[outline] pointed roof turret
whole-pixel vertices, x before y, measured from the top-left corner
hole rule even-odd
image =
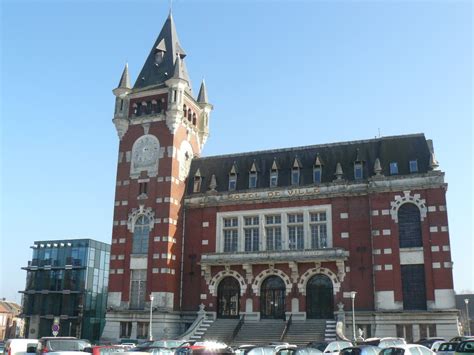
[[[200,103],[208,103],[208,98],[206,85],[204,79],[203,79],[201,84],[197,100]]]
[[[339,161],[336,166],[336,170],[334,175],[336,176],[336,180],[342,180],[343,174],[343,170],[341,165]]]
[[[178,79],[182,79],[186,80],[183,76],[182,63],[182,59],[178,56],[177,55],[175,62],[174,69],[173,78]]]
[[[124,96],[130,92],[131,88],[129,74],[128,67],[128,63],[126,63],[119,82],[118,87],[113,90],[114,95],[119,96]]]
[[[380,159],[378,158],[376,158],[374,165],[374,172],[376,176],[381,176],[382,170],[382,165],[381,167]]]
[[[161,85],[167,80],[171,78],[175,75],[175,65],[177,57],[183,58],[187,55],[180,44],[172,14],[170,13],[163,26],[146,60],[134,85],[134,89],[150,86]],[[190,91],[191,85],[185,64],[183,61],[180,65],[182,66],[180,74],[182,78],[188,81]]]

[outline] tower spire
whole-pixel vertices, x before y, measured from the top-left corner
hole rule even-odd
[[[180,57],[182,61],[186,57],[186,53],[182,47],[179,40],[171,10],[156,40],[153,45],[136,81],[134,85],[134,89],[147,87],[164,85],[165,81],[174,77],[176,58]],[[191,84],[184,60],[181,64],[181,77],[189,83],[187,91],[191,91]]]
[[[208,99],[207,90],[205,82],[205,80],[203,79],[201,84],[197,100],[200,103],[208,103]]]
[[[130,83],[129,73],[128,68],[128,62],[127,62],[122,73],[122,75],[119,82],[118,88],[124,88],[129,89],[131,88]]]

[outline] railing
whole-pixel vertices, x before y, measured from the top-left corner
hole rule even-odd
[[[280,342],[281,340],[282,342],[286,335],[289,330],[292,323],[292,314],[290,314],[290,316],[286,322],[285,327],[280,338]]]
[[[245,315],[246,314],[242,315],[238,323],[234,329],[232,336],[231,341],[235,341],[234,340],[239,332],[244,323]]]
[[[188,339],[198,330],[202,323],[206,318],[206,313],[204,312],[198,312],[198,315],[194,322],[191,325],[184,333],[180,335],[178,339],[182,339],[186,340]]]

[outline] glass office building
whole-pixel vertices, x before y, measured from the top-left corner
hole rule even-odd
[[[73,240],[58,240],[38,241],[34,242],[32,260],[28,262],[28,266],[23,268],[27,271],[27,277],[23,300],[23,314],[25,318],[25,336],[31,338],[38,338],[52,335],[52,326],[55,322],[60,324],[59,336],[75,336],[93,341],[99,339],[105,323],[110,254],[110,245],[90,239],[77,239]]]

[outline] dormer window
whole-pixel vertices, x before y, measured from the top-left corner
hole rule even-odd
[[[200,170],[198,169],[195,174],[194,178],[193,187],[193,192],[195,193],[199,193],[201,190],[202,176],[201,178]]]
[[[315,166],[313,169],[313,182],[316,184],[320,184],[322,180],[322,166]]]
[[[410,173],[417,173],[418,171],[418,165],[417,160],[411,160],[409,163],[409,167]]]
[[[354,178],[355,180],[359,180],[363,179],[363,166],[362,162],[355,162],[354,165]]]
[[[277,187],[278,185],[278,171],[276,170],[272,170],[270,173],[270,187]]]
[[[249,188],[256,188],[257,186],[257,166],[255,161],[254,161],[250,169],[249,174]]]
[[[390,165],[390,174],[393,175],[397,175],[398,173],[398,166],[397,162],[391,162]]]
[[[300,177],[300,169],[298,167],[294,167],[293,169],[292,167],[291,180],[291,184],[294,185],[299,185]]]
[[[233,191],[236,190],[237,180],[237,167],[235,161],[229,173],[229,182],[228,189],[229,191]]]
[[[233,191],[236,190],[237,176],[236,174],[229,174],[229,191]]]
[[[160,50],[157,50],[155,53],[155,64],[158,65],[162,63],[164,56],[164,52]]]
[[[300,171],[302,167],[302,165],[298,157],[295,157],[293,163],[291,173],[291,185],[299,185],[300,183]]]

